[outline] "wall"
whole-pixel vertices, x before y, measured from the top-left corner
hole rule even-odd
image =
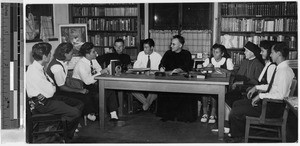
[[[69,15],[68,4],[54,4],[53,6],[54,28],[54,36],[57,38],[59,38],[59,31],[58,29],[60,24],[68,24],[69,22]],[[33,60],[33,59],[31,56],[31,54],[32,46],[38,42],[33,42],[35,43],[26,43],[26,47],[25,48],[26,52],[25,56],[26,66],[31,64]],[[55,41],[49,41],[49,42],[52,46],[52,53],[53,55],[54,51],[59,44],[59,40]]]
[[[60,24],[68,24],[69,22],[69,13],[68,4],[55,4],[53,5],[54,11],[53,9],[54,15],[54,36],[58,38],[59,34],[59,30],[58,29]],[[26,56],[25,54],[26,65],[27,65],[31,64],[33,60],[31,56],[31,52],[32,46],[36,43],[26,43]],[[217,36],[217,30],[216,32],[217,26],[217,21],[214,21],[213,39],[213,43],[214,43],[218,40],[216,40]],[[52,55],[59,43],[59,41],[52,41],[48,42],[52,45]],[[215,20],[219,19],[217,17],[218,3],[214,3],[215,7],[214,8],[214,20]],[[146,39],[149,33],[148,27],[146,24],[145,27],[145,37]],[[145,7],[145,10],[147,10],[148,6],[147,4]],[[145,11],[146,16],[144,17],[147,18],[148,14]],[[147,22],[149,21],[145,21],[145,25]]]

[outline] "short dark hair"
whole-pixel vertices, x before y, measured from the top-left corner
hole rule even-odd
[[[267,55],[266,59],[269,60],[271,60],[270,53],[271,55],[271,49],[274,44],[277,44],[275,43],[277,42],[273,41],[264,40],[260,42],[260,47],[265,48],[263,49],[267,50]]]
[[[116,39],[114,43],[121,42],[124,44],[125,44],[124,40],[120,38]]]
[[[149,38],[145,40],[144,39],[143,44],[147,44],[151,47],[154,47],[155,45],[155,43],[153,39]]]
[[[70,43],[63,43],[59,44],[55,51],[53,56],[55,57],[53,58],[60,60],[64,60],[66,59],[65,54],[66,53],[68,53],[72,51],[73,47],[74,46]]]
[[[217,43],[215,43],[212,47],[212,52],[214,48],[215,49],[220,48],[221,53],[224,53],[223,57],[228,58],[230,58],[230,55],[229,55],[225,46]],[[211,57],[213,57],[213,53],[211,53]]]
[[[89,42],[85,42],[80,48],[79,53],[80,56],[86,56],[84,55],[89,54],[94,47],[93,43]]]
[[[48,56],[51,51],[52,47],[49,43],[43,42],[42,42],[35,44],[32,48],[32,58],[33,56],[34,60],[39,61],[43,59],[43,55]]]
[[[289,54],[289,48],[285,42],[278,42],[272,47],[275,52],[280,52],[284,58],[287,58]]]
[[[184,45],[185,41],[184,37],[183,37],[179,35],[175,35],[174,37],[173,35],[173,39],[178,39],[181,44]]]

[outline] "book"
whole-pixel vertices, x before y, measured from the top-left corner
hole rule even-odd
[[[119,75],[121,72],[121,68],[122,70],[121,66],[121,62],[118,60],[111,60],[110,63],[110,69],[109,67],[110,71],[110,75]]]

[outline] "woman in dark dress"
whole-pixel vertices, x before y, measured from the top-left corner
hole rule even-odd
[[[160,93],[158,97],[158,103],[157,116],[160,116],[164,122],[169,120],[174,121],[174,120],[186,122],[194,122],[197,118],[197,97],[191,94],[173,93]],[[182,48],[185,42],[183,37],[178,35],[174,35],[172,41],[171,46],[171,50],[167,51],[162,58],[159,68],[161,72],[170,71],[171,74],[184,72],[189,72],[192,68],[193,64],[193,60],[191,58],[191,54],[188,50],[183,50]]]

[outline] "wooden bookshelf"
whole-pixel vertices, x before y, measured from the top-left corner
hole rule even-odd
[[[104,48],[113,48],[114,42],[116,39],[121,38],[125,41],[125,53],[131,56],[131,59],[135,59],[139,50],[140,42],[140,29],[140,4],[129,3],[127,4],[69,4],[70,22],[73,23],[82,23],[87,24],[88,28],[88,41],[93,43],[96,47],[98,54],[104,54]]]
[[[287,43],[290,49],[289,60],[297,60],[297,31],[297,2],[237,2],[229,3],[225,2],[223,3],[219,3],[219,29],[220,43],[224,45],[228,49],[229,53],[233,59],[235,65],[238,65],[244,57],[243,52],[243,47],[249,40],[255,44],[259,45],[260,41],[265,40],[269,40],[285,42]]]

